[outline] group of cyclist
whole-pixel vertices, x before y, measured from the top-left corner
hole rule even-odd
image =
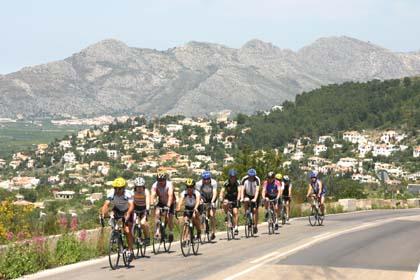
[[[115,179],[112,183],[113,190],[109,192],[101,210],[101,217],[107,216],[111,207],[114,219],[124,219],[124,231],[127,237],[129,261],[134,258],[133,247],[133,230],[135,221],[139,220],[145,236],[146,245],[150,244],[150,231],[148,221],[151,205],[154,205],[155,217],[155,225],[159,220],[161,214],[165,214],[167,225],[169,229],[168,236],[169,242],[173,241],[174,216],[176,211],[180,212],[184,205],[184,221],[191,219],[197,231],[198,239],[201,234],[200,216],[205,210],[210,219],[211,231],[211,240],[215,239],[216,223],[216,201],[220,198],[221,206],[226,213],[232,206],[234,233],[238,235],[239,211],[242,202],[246,212],[250,207],[254,213],[254,233],[258,233],[258,209],[262,200],[266,211],[269,206],[269,201],[274,201],[275,212],[280,215],[280,204],[284,203],[286,207],[286,220],[289,221],[290,213],[290,205],[292,197],[292,185],[289,176],[278,173],[268,172],[264,181],[259,178],[255,169],[251,168],[243,178],[239,178],[237,170],[232,169],[228,171],[228,178],[223,184],[219,193],[218,184],[209,171],[204,171],[199,181],[189,178],[184,182],[185,188],[180,194],[178,204],[173,185],[165,173],[158,173],[150,191],[146,187],[146,183],[143,177],[134,178],[134,192],[127,189],[127,181],[120,177]],[[311,172],[308,187],[307,197],[319,200],[322,214],[324,210],[324,199],[326,191],[316,172]],[[279,224],[275,224],[276,230]]]

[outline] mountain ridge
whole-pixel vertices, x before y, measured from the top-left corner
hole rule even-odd
[[[265,110],[286,100],[292,100],[299,93],[317,88],[323,85],[348,81],[365,81],[375,79],[387,79],[420,75],[420,52],[397,53],[371,43],[345,36],[320,38],[296,51],[281,48],[271,43],[256,39],[250,40],[237,49],[220,44],[192,41],[180,46],[161,51],[152,49],[132,47],[117,39],[107,39],[99,41],[64,59],[30,67],[24,67],[19,71],[0,76],[0,117],[14,117],[18,114],[28,118],[44,116],[54,117],[73,116],[77,117],[127,113],[155,116],[166,114],[207,115],[212,112],[228,109],[235,112],[250,113],[260,110]]]

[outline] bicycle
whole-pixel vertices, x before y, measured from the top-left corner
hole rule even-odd
[[[200,241],[199,237],[194,234],[194,226],[190,216],[187,215],[187,221],[185,221],[183,226],[180,245],[183,256],[186,257],[191,254],[190,253],[191,249],[192,249],[194,255],[198,254],[199,245]],[[195,210],[185,210],[180,212],[184,213],[188,213],[192,214]],[[177,214],[176,217],[178,219]]]
[[[139,257],[139,252],[142,257],[145,257],[146,253],[146,249],[147,245],[145,241],[144,232],[142,229],[140,221],[140,216],[146,212],[146,210],[140,212],[136,212],[137,217],[133,232],[134,238],[134,243],[137,249],[136,256],[137,257]]]
[[[163,245],[164,250],[165,252],[169,252],[171,245],[172,242],[169,241],[166,236],[166,226],[165,219],[161,220],[163,216],[167,217],[169,210],[169,208],[165,207],[159,207],[157,208],[161,210],[160,211],[159,221],[156,222],[155,227],[155,233],[152,242],[153,253],[158,254],[162,245]]]
[[[200,239],[203,244],[205,239],[207,243],[211,243],[210,232],[210,223],[208,215],[208,210],[213,208],[213,209],[215,208],[211,206],[211,203],[203,203],[202,206],[202,210],[200,221],[202,229],[204,226],[204,230],[205,238]]]
[[[308,218],[309,218],[309,222],[311,226],[314,226],[318,224],[320,226],[322,225],[324,220],[324,216],[320,211],[320,205],[318,198],[314,196],[312,196],[311,208],[311,212]]]
[[[287,212],[286,208],[287,206],[285,202],[285,199],[283,199],[289,196],[283,196],[285,197],[280,197],[281,208],[280,211],[280,216],[282,224],[282,225],[286,224],[287,220]]]
[[[249,206],[247,210],[246,211],[245,218],[246,216],[245,227],[245,235],[247,238],[252,237],[254,237],[254,222],[253,218],[254,215],[253,210],[256,206],[256,202],[250,201],[249,202]]]
[[[127,255],[128,250],[126,245],[123,240],[123,236],[124,234],[123,230],[125,223],[124,217],[120,217],[114,218],[116,217],[111,216],[109,223],[112,229],[110,236],[109,244],[108,249],[108,256],[109,262],[111,269],[115,270],[118,266],[121,255],[125,267],[129,267],[130,261]],[[105,226],[103,217],[100,217],[100,221],[103,228]]]
[[[235,239],[234,228],[233,223],[234,225],[233,206],[233,202],[229,201],[227,202],[228,208],[228,210],[226,214],[226,223],[227,239],[230,240]]]
[[[269,200],[269,206],[267,210],[268,215],[267,219],[268,225],[268,229],[269,235],[274,234],[276,230],[275,224],[276,226],[277,222],[277,217],[275,209],[275,203],[277,203],[277,199],[272,199],[274,200]],[[278,227],[277,225],[277,229],[278,231]]]

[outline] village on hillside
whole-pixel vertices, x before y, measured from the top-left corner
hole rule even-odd
[[[181,117],[168,117],[148,122],[142,117],[120,117],[112,121],[108,118],[99,119],[99,123],[86,121],[82,123],[94,124],[94,128],[81,130],[76,134],[57,140],[52,143],[38,144],[35,150],[15,152],[9,159],[0,159],[0,189],[16,192],[15,204],[33,204],[37,207],[43,207],[43,201],[29,201],[19,191],[25,189],[35,189],[40,185],[48,186],[54,200],[70,200],[76,195],[82,195],[87,202],[92,203],[102,199],[110,185],[114,176],[124,174],[128,177],[144,176],[150,184],[157,171],[165,171],[177,186],[188,176],[199,176],[204,169],[210,170],[216,178],[222,173],[224,167],[234,163],[238,149],[237,140],[251,128],[237,126],[237,122],[231,119],[230,111],[223,111],[210,119]],[[420,190],[420,170],[411,170],[401,162],[389,160],[394,155],[400,153],[405,157],[420,158],[420,146],[407,132],[394,130],[380,131],[346,131],[339,137],[332,135],[324,135],[314,139],[307,137],[297,139],[277,149],[282,157],[282,166],[285,171],[296,161],[302,171],[316,170],[324,174],[348,174],[352,180],[369,184],[380,184],[378,173],[385,171],[386,175],[382,181],[388,185],[405,186],[414,195],[418,195]],[[78,183],[83,186],[77,193],[67,187]],[[61,125],[67,124],[61,120]],[[128,180],[130,186],[133,181]]]

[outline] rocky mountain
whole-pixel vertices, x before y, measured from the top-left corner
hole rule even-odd
[[[203,115],[213,112],[228,109],[237,112],[251,113],[269,108],[286,100],[292,100],[296,94],[316,88],[322,85],[347,81],[360,81],[395,78],[420,74],[420,52],[396,53],[372,44],[347,37],[330,37],[320,39],[296,52],[279,48],[271,44],[257,40],[251,40],[238,49],[210,43],[190,42],[182,46],[163,51],[130,47],[118,40],[105,40],[92,45],[64,60],[37,66],[24,68],[17,72],[0,76],[0,117],[14,117],[19,114],[29,118],[46,116],[61,117],[76,116],[80,117],[107,114],[141,113],[152,116],[166,114]]]

